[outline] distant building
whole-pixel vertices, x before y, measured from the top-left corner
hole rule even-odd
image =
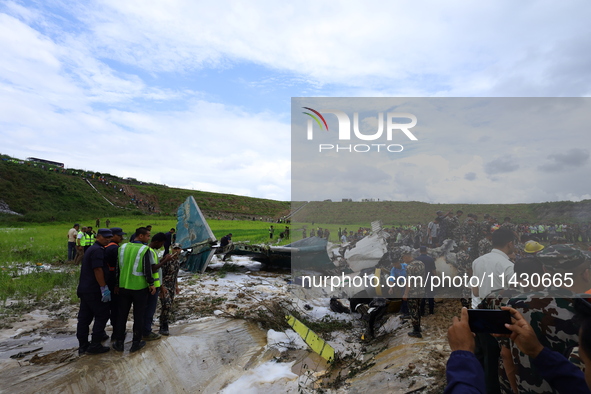
[[[350,198],[344,198],[343,197],[342,202],[351,202],[354,201]]]
[[[61,163],[42,159],[32,157],[27,158],[28,162],[29,161],[41,163],[55,166],[63,168],[65,164]]]
[[[360,201],[365,202],[373,202],[377,201],[373,198],[369,198],[367,199],[363,199]]]

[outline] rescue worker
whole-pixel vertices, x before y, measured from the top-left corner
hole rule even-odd
[[[86,231],[83,236],[81,242],[81,244],[84,248],[84,252],[86,252],[94,243],[95,239],[95,235],[91,226],[88,226]]]
[[[533,291],[522,294],[510,300],[507,305],[519,311],[532,328],[542,345],[567,357],[571,356],[572,351],[578,344],[578,336],[579,328],[577,322],[573,318],[575,313],[574,302],[577,293],[582,293],[588,289],[591,284],[590,256],[571,245],[553,245],[545,248],[536,255],[537,259],[543,264],[544,271],[552,275],[560,275],[564,278],[567,273],[573,282],[557,287],[553,285],[542,290]],[[517,350],[517,345],[511,341],[511,353],[514,359],[516,381],[519,392],[551,392],[551,386],[532,365],[531,358]],[[572,357],[572,362],[581,369],[585,368],[578,357]]]
[[[120,227],[115,227],[110,229],[113,235],[110,243],[105,248],[105,260],[109,269],[106,281],[110,289],[115,289],[116,285],[116,272],[118,253],[119,246],[126,234]],[[119,300],[118,295],[113,292],[111,295],[110,310],[110,321],[113,328],[113,332],[111,340],[114,341],[114,331],[118,314],[118,310]]]
[[[153,254],[147,244],[150,238],[150,231],[143,227],[139,227],[135,233],[135,241],[124,244],[119,248],[118,263],[116,270],[116,291],[120,298],[118,315],[116,320],[114,350],[122,352],[124,349],[125,329],[128,316],[132,303],[134,311],[133,337],[130,352],[138,351],[145,346],[146,342],[142,340],[142,328],[148,295],[156,293],[152,271],[152,266],[154,262]]]
[[[84,246],[82,242],[85,233],[87,228],[83,226],[78,233],[76,239],[76,255],[74,260],[74,264],[79,265],[77,264],[81,264],[83,258],[84,252]]]
[[[73,226],[68,232],[67,236],[68,240],[67,247],[68,245],[68,253],[67,262],[70,263],[74,260],[76,252],[76,238],[79,231],[79,224],[75,223]]]
[[[166,239],[165,234],[160,232],[153,236],[149,245],[151,252],[153,256],[152,275],[154,279],[154,285],[156,289],[155,293],[148,295],[147,303],[144,316],[144,322],[142,330],[142,339],[146,341],[156,340],[161,338],[161,335],[152,331],[153,318],[157,307],[158,299],[160,292],[165,293],[168,289],[161,287],[162,267],[172,260],[173,256],[169,254],[163,257],[160,263],[156,250],[162,248]]]
[[[408,301],[408,306],[411,317],[411,323],[414,330],[408,333],[409,336],[418,338],[422,338],[420,323],[421,318],[420,309],[421,300],[425,295],[424,278],[426,275],[424,263],[412,257],[412,248],[404,248],[402,254],[402,261],[407,264],[406,270],[407,276],[407,286],[403,298],[404,301]]]
[[[162,275],[163,287],[166,290],[160,299],[161,303],[160,325],[159,334],[167,336],[169,335],[169,325],[172,315],[172,309],[175,296],[179,291],[177,280],[180,267],[180,263],[179,256],[181,252],[181,244],[177,243],[173,243],[172,248],[171,258],[170,262],[162,267],[163,277]]]
[[[79,342],[79,354],[99,354],[109,351],[109,347],[104,346],[100,343],[108,338],[104,331],[107,322],[109,318],[109,303],[111,299],[110,290],[105,279],[108,272],[108,267],[104,259],[104,248],[109,242],[114,234],[108,229],[100,229],[95,242],[86,252],[82,263],[79,282],[77,290],[77,294],[80,299],[80,309],[78,315],[78,319],[76,336]],[[94,320],[91,342],[88,341],[90,323]]]

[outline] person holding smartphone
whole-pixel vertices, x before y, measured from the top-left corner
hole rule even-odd
[[[561,393],[575,394],[580,393],[591,393],[591,369],[587,367],[584,373],[564,356],[542,345],[528,321],[514,308],[502,307],[503,310],[508,310],[511,314],[511,324],[504,324],[512,333],[508,336],[524,354],[530,358],[538,371],[549,384],[551,389]],[[444,394],[459,393],[478,393],[483,394],[487,392],[483,371],[474,354],[475,346],[474,336],[470,329],[468,312],[467,308],[462,308],[461,317],[454,317],[448,331],[448,340],[452,352],[448,361],[446,371],[447,385]],[[577,306],[577,319],[580,323],[578,334],[579,356],[586,365],[591,365],[591,304],[589,299],[578,298],[576,302]]]

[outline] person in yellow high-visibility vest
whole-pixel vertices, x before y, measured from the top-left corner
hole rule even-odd
[[[94,244],[96,239],[96,235],[93,230],[92,226],[87,226],[87,229],[83,236],[81,240],[81,244],[84,248],[84,252],[85,252]]]
[[[120,246],[118,252],[118,263],[116,269],[116,285],[115,292],[119,297],[119,310],[114,331],[115,342],[112,349],[123,352],[124,348],[125,330],[128,316],[132,305],[134,310],[133,338],[130,352],[134,352],[144,347],[146,342],[142,340],[142,328],[148,295],[156,293],[155,279],[152,274],[152,267],[155,263],[152,251],[147,244],[150,238],[150,231],[143,227],[136,229],[134,242],[130,242]]]

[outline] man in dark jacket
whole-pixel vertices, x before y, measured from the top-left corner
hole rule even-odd
[[[76,334],[79,342],[79,354],[97,354],[109,351],[109,347],[104,346],[100,343],[108,338],[104,331],[107,322],[109,318],[109,303],[111,299],[110,290],[106,282],[109,270],[104,258],[104,248],[109,242],[113,235],[110,229],[99,229],[95,243],[85,252],[81,268],[79,284],[77,290],[77,294],[80,299],[80,307]],[[91,343],[88,339],[90,323],[94,320]]]

